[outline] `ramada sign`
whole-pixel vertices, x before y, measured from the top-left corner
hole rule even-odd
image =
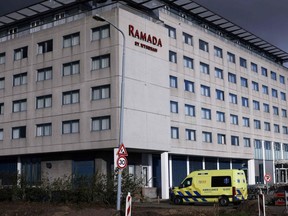
[[[156,36],[149,34],[146,33],[137,29],[135,29],[133,25],[129,25],[129,36],[133,37],[150,44],[154,46],[161,47],[162,47],[162,43],[161,39],[156,37]],[[135,46],[138,46],[145,49],[149,50],[153,52],[157,52],[158,51],[157,48],[151,46],[144,43],[139,42],[135,41]]]

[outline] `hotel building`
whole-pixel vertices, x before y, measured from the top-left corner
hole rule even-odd
[[[287,182],[288,136],[287,97],[287,69],[283,64],[288,58],[287,53],[193,1],[187,0],[164,1],[158,0],[119,0],[43,0],[36,4],[16,10],[0,17],[0,181],[3,186],[11,183],[5,174],[20,173],[30,184],[37,184],[43,177],[52,179],[66,175],[90,175],[96,172],[107,173],[114,170],[119,146],[121,93],[124,93],[123,143],[128,151],[128,169],[130,173],[142,178],[144,186],[157,188],[159,196],[166,200],[169,196],[169,187],[178,185],[189,172],[200,169],[242,169],[246,171],[248,184],[266,183],[264,176],[271,175],[271,183]],[[121,89],[122,74],[125,69],[125,86]],[[103,22],[92,19],[95,15],[103,17]],[[126,68],[122,69],[122,57]],[[125,39],[117,27],[125,34]]]

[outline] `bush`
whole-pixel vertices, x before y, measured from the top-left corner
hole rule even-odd
[[[47,202],[47,201],[59,203],[64,203],[68,202],[77,203],[83,202],[88,203],[96,203],[108,205],[112,205],[116,204],[117,194],[117,183],[118,173],[114,173],[107,175],[97,173],[91,177],[75,176],[66,176],[49,181],[49,179],[44,179],[37,187],[27,184],[24,177],[18,176],[18,185],[16,180],[15,183],[12,187],[0,189],[0,201],[17,200],[23,200],[37,202]],[[122,173],[122,182],[121,186],[122,190],[122,205],[125,201],[125,198],[129,191],[132,195],[135,193],[139,193],[139,188],[141,191],[141,183],[140,179],[136,179],[125,170]]]

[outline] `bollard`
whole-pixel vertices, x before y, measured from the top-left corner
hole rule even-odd
[[[126,198],[126,205],[125,212],[125,216],[131,216],[132,201],[132,198],[129,191]]]

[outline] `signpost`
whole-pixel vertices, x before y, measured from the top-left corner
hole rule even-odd
[[[128,163],[128,161],[126,157],[127,155],[128,157],[128,153],[123,143],[122,143],[119,148],[116,154],[117,154],[118,158],[117,159],[117,166],[119,169],[123,169],[127,167]]]

